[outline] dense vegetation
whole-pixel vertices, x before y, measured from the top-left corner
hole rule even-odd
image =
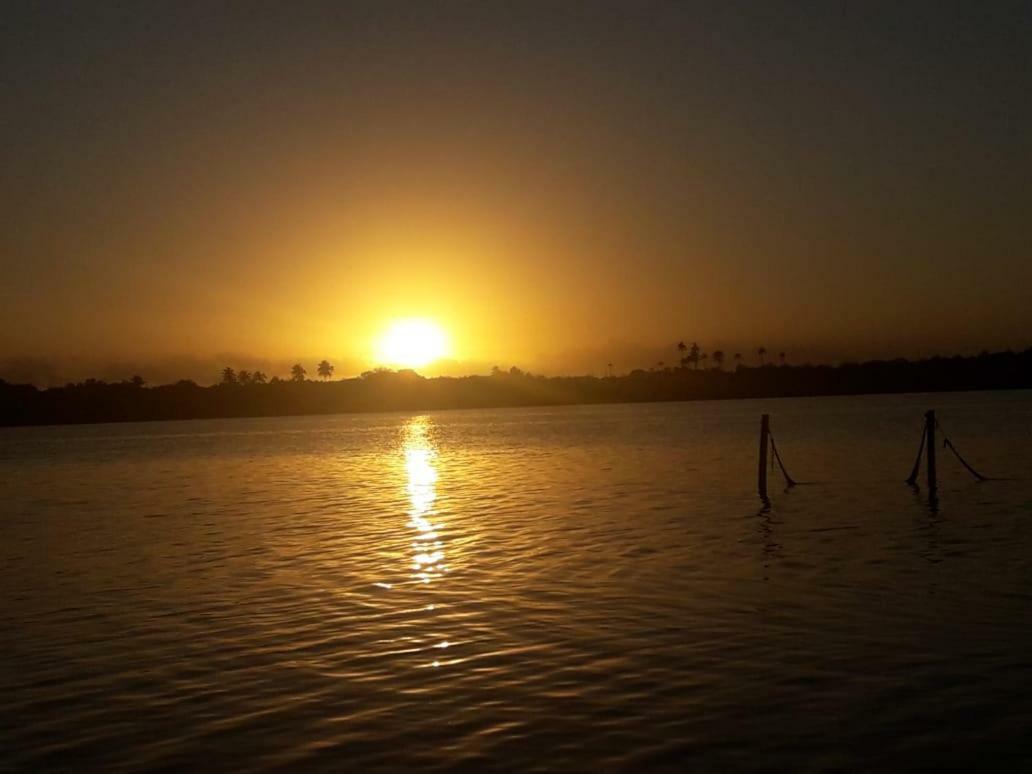
[[[322,381],[309,381],[299,365],[289,381],[238,374],[227,368],[219,385],[204,387],[188,380],[149,388],[140,377],[116,384],[92,380],[49,389],[0,382],[0,425],[20,425],[309,414],[374,411],[686,400],[1022,388],[1032,388],[1032,348],[1019,353],[1005,352],[968,357],[933,358],[919,361],[895,360],[833,366],[786,365],[738,366],[733,370],[701,368],[689,358],[679,367],[636,370],[625,376],[544,377],[527,374],[515,368],[485,376],[424,378],[412,371],[371,370],[358,378],[329,381],[333,368],[321,363]]]

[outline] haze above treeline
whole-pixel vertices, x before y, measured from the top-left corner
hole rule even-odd
[[[186,377],[206,384],[224,364],[279,374],[293,362],[331,359],[345,375],[372,368],[370,345],[394,318],[427,317],[451,334],[453,359],[426,373],[483,373],[499,362],[546,374],[625,372],[661,361],[670,336],[685,336],[727,351],[784,350],[795,364],[1022,347],[1032,327],[1032,193],[1032,4],[1025,2],[686,2],[682,3],[308,2],[290,3],[9,3],[1,32],[0,204],[8,227],[0,230],[0,373],[12,380],[53,384],[95,376],[113,380],[141,372],[152,384]]]

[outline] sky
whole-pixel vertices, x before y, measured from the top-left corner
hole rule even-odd
[[[451,352],[423,373],[482,373],[495,363],[546,373],[601,373],[675,361],[678,339],[751,357],[761,345],[798,363],[975,351],[1032,346],[1032,4],[1025,2],[389,2],[180,2],[163,3],[9,2],[0,29],[0,207],[0,377],[46,382],[95,375],[214,381],[222,364],[285,374],[289,364],[329,358],[343,377],[376,365],[376,339],[395,318],[430,318],[448,332]]]

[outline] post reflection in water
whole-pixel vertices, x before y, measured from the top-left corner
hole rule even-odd
[[[426,584],[442,577],[445,571],[443,543],[432,520],[437,512],[434,507],[437,496],[438,471],[435,465],[436,451],[430,438],[431,422],[427,417],[416,417],[405,426],[403,445],[407,478],[407,491],[410,505],[408,526],[417,532],[412,544],[414,553],[412,562],[413,580]]]

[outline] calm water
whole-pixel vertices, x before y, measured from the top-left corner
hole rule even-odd
[[[371,768],[492,766],[513,769],[846,769],[978,764],[1015,768],[1032,760],[1032,392],[721,402],[264,419],[0,430],[0,584],[3,606],[0,616],[0,768]],[[986,474],[1016,479],[975,484],[953,459],[940,455],[940,503],[904,486],[928,406],[966,457]],[[775,436],[792,476],[814,484],[773,493],[766,513],[754,493],[758,416],[771,412]]]

